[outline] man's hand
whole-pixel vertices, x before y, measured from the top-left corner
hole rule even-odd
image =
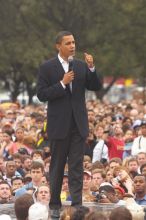
[[[62,81],[64,85],[66,85],[73,81],[74,79],[74,72],[72,71],[65,73],[63,78]]]
[[[94,63],[93,56],[89,54],[85,53],[84,52],[85,60],[86,64],[87,62],[88,68],[93,68],[94,67]]]

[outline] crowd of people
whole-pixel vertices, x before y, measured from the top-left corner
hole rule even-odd
[[[143,208],[146,204],[146,104],[141,100],[124,101],[117,104],[104,103],[97,100],[91,100],[86,103],[88,112],[89,128],[89,134],[84,147],[85,152],[83,165],[84,169],[83,178],[83,195],[82,199],[84,203],[89,202],[93,202],[97,204],[114,204],[120,206],[125,206],[128,208],[120,207],[112,211],[109,219],[114,220],[116,215],[120,212],[120,208],[123,209],[121,213],[128,213],[124,219],[129,220],[134,219],[139,219],[143,220],[144,216]],[[50,142],[47,135],[47,110],[45,105],[22,107],[18,104],[11,103],[8,108],[0,107],[0,202],[1,204],[10,203],[15,203],[15,209],[17,220],[26,219],[25,212],[29,220],[38,219],[41,214],[46,220],[50,217],[44,214],[49,213],[45,206],[49,207],[50,192],[49,187],[49,168],[51,155],[50,152]],[[103,214],[83,206],[77,208],[73,207],[68,207],[62,212],[61,219],[86,219],[101,219],[105,220],[108,218]],[[63,180],[61,195],[61,202],[71,201],[71,197],[68,186],[68,164],[66,163]],[[140,216],[136,218],[136,213]],[[23,208],[27,209],[23,212]]]

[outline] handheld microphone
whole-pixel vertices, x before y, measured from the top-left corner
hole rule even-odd
[[[69,72],[73,70],[73,56],[69,56],[68,59],[69,67],[69,71],[68,69]]]

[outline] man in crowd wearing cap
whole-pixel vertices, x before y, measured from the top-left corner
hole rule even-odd
[[[90,188],[91,186],[91,182],[92,176],[90,171],[88,171],[84,170],[83,177],[83,197],[82,195],[83,202],[92,202],[94,200],[94,196],[93,196]]]
[[[114,187],[113,187],[109,185],[103,185],[105,186],[101,186],[99,189],[99,196],[100,194],[99,199],[99,203],[114,203],[118,205],[125,205],[125,201],[124,200],[120,200],[117,195],[115,190]]]
[[[140,125],[141,131],[141,136],[139,136],[135,138],[132,146],[131,153],[134,157],[135,156],[140,152],[145,152],[146,154],[146,122],[144,119],[141,123],[141,127]]]

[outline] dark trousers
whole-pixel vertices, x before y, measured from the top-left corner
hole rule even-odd
[[[49,205],[51,209],[59,209],[61,206],[61,202],[60,197],[63,179],[65,165],[67,161],[68,163],[68,171],[69,185],[69,189],[72,201],[72,206],[81,205],[82,203],[82,196],[83,174],[83,163],[84,149],[84,145],[85,139],[81,137],[81,136],[77,128],[74,118],[72,117],[71,125],[68,134],[66,138],[62,140],[53,140],[51,144],[51,153],[50,174],[50,190],[51,194],[50,203]]]

